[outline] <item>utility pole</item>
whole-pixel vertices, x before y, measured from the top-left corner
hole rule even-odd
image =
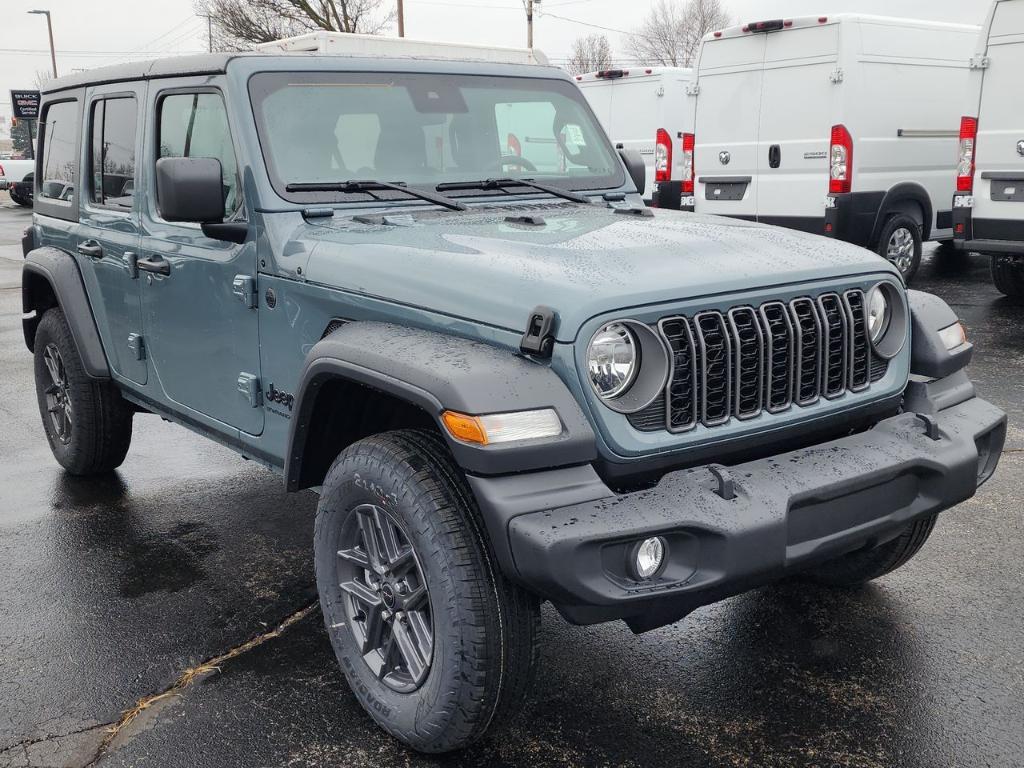
[[[211,54],[213,51],[212,26],[212,16],[207,14],[208,28],[208,49]]]
[[[58,77],[53,37],[51,17],[49,10],[31,10],[26,13],[33,14],[45,15],[47,21],[51,59],[53,75],[55,79]]]
[[[534,16],[534,5],[540,5],[541,0],[523,0],[526,11],[527,19],[527,47],[532,50],[534,46],[533,22]]]
[[[398,38],[405,38],[404,11],[404,0],[397,0],[397,9],[398,31]]]

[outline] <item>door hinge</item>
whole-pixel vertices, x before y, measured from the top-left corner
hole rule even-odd
[[[557,316],[554,310],[545,306],[537,306],[531,312],[528,319],[527,328],[521,340],[520,349],[522,353],[543,358],[551,358],[555,337],[555,327],[557,320]]]
[[[970,69],[985,69],[989,68],[991,62],[990,57],[982,55],[976,55],[971,57],[970,62]]]
[[[253,277],[244,275],[237,275],[233,278],[232,289],[233,294],[240,299],[245,306],[250,309],[256,308],[257,304],[257,297],[256,282]]]
[[[685,93],[689,96],[698,96],[700,93],[700,87],[699,83],[690,83],[686,86]]]
[[[145,346],[143,336],[137,333],[130,333],[128,336],[127,345],[134,355],[135,360],[140,361],[145,359]]]
[[[844,80],[845,74],[843,68],[837,68],[830,73],[829,77],[830,81],[834,84],[841,84]]]
[[[259,407],[262,403],[262,393],[259,379],[256,375],[249,373],[243,372],[239,374],[237,381],[237,387],[239,392],[248,399],[250,406],[254,408]]]

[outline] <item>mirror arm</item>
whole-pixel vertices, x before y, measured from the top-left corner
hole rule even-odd
[[[240,244],[245,242],[248,236],[249,228],[249,223],[244,221],[236,221],[232,222],[215,222],[203,223],[201,227],[203,234],[212,239]]]

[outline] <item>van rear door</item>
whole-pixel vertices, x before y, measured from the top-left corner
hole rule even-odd
[[[978,130],[973,219],[973,238],[983,240],[1011,240],[1024,241],[1024,112],[1021,108],[1020,80],[1024,67],[1024,0],[1004,0],[996,3],[986,52],[990,62],[983,74]]]
[[[814,19],[811,26],[798,26],[765,35],[764,68],[756,164],[758,221],[820,234],[824,231],[824,200],[828,191],[829,177],[828,153],[831,133],[841,91],[829,78],[838,66],[840,25],[836,23],[819,23]]]
[[[706,40],[702,46],[698,68],[699,93],[696,106],[694,164],[697,176],[695,191],[697,212],[753,219],[757,217],[757,151],[764,59],[767,34],[744,34]]]

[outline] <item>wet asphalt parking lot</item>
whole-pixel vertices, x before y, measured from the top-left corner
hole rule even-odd
[[[676,625],[636,637],[622,624],[574,628],[545,607],[539,676],[526,710],[508,729],[461,754],[431,759],[408,752],[375,728],[348,690],[335,662],[315,602],[311,545],[315,495],[285,495],[279,477],[152,415],[136,417],[132,451],[118,473],[100,481],[66,477],[52,459],[42,433],[20,321],[20,233],[31,217],[0,193],[0,766],[563,766],[1021,766],[1024,758],[1024,308],[1007,303],[991,286],[984,257],[937,253],[930,247],[915,287],[936,292],[955,306],[978,349],[971,371],[982,393],[1011,415],[1007,450],[997,475],[973,500],[943,515],[926,549],[904,569],[858,591],[835,591],[791,581],[699,610]],[[115,733],[110,732],[140,700],[148,704]]]

